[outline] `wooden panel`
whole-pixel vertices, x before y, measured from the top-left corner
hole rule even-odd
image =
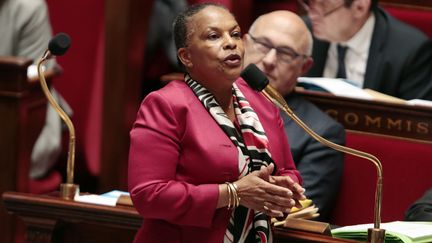
[[[106,0],[105,13],[105,27],[106,33],[104,86],[103,103],[101,169],[99,191],[106,191],[114,189],[112,188],[127,190],[126,180],[129,143],[129,132],[136,117],[140,102],[142,75],[141,71],[143,66],[145,41],[147,27],[150,13],[151,13],[153,1],[129,0]]]
[[[0,121],[0,194],[8,190],[27,191],[28,187],[30,158],[32,147],[44,123],[45,119],[46,101],[38,82],[30,82],[27,78],[27,67],[33,62],[29,59],[12,57],[0,57],[0,113],[2,117]],[[0,242],[12,242],[13,228],[13,218],[5,212],[3,204],[0,204]]]
[[[396,137],[402,139],[410,139],[422,142],[432,143],[432,108],[382,102],[377,101],[361,100],[336,96],[322,92],[306,91],[297,90],[296,91],[312,102],[325,112],[343,125],[348,130],[358,131],[366,133],[379,134],[387,136]]]
[[[142,222],[142,218],[133,207],[119,206],[114,207],[95,205],[63,200],[54,195],[34,195],[22,193],[10,192],[3,194],[3,199],[8,210],[13,213],[18,215],[28,224],[27,232],[29,236],[33,238],[27,240],[27,242],[50,242],[51,238],[55,242],[102,242],[106,243],[115,242],[130,242]],[[287,230],[280,228],[275,228],[274,233],[275,242],[281,243],[286,242],[321,242],[325,243],[340,242],[355,242],[342,239],[336,239],[328,236],[294,230]]]

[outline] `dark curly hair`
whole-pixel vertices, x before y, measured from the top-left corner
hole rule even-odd
[[[188,19],[194,15],[198,13],[205,8],[209,6],[213,6],[225,9],[225,10],[229,11],[226,7],[220,4],[214,3],[202,3],[200,4],[196,4],[192,5],[176,17],[173,23],[173,30],[175,45],[177,50],[179,49],[187,46],[187,36],[188,32],[187,27]],[[181,62],[177,56],[178,63],[180,67],[184,68],[184,66]]]

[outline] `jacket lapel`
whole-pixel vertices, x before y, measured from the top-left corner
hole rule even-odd
[[[313,51],[312,57],[314,62],[307,76],[316,77],[322,77],[327,57],[328,47],[329,49],[329,43],[318,40],[314,38]]]
[[[368,57],[366,70],[364,80],[364,88],[368,88],[377,90],[381,86],[381,82],[385,81],[382,77],[383,53],[384,48],[387,41],[388,31],[388,17],[386,13],[379,8],[374,12],[375,14],[375,19],[376,19],[374,28]]]
[[[313,48],[312,55],[314,63],[313,64],[311,68],[308,72],[306,76],[313,77],[322,77],[326,61],[329,44],[328,42],[321,41],[315,38],[313,38]],[[307,15],[302,17],[302,18],[310,31],[312,32],[312,25],[310,20]]]

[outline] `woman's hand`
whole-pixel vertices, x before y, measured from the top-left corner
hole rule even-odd
[[[295,182],[288,176],[270,176],[269,181],[271,183],[282,187],[287,188],[293,193],[292,197],[295,201],[295,206],[299,208],[301,208],[302,207],[299,201],[301,200],[305,200],[306,198],[304,195],[305,189]]]
[[[290,179],[288,180],[281,178],[283,176],[271,176],[271,174],[274,169],[274,165],[272,164],[266,167],[263,166],[259,171],[255,171],[247,175],[235,182],[238,188],[238,195],[241,197],[240,204],[246,207],[254,210],[261,211],[272,217],[279,217],[283,216],[283,213],[288,213],[292,207],[296,204],[296,200],[302,199],[301,187]]]

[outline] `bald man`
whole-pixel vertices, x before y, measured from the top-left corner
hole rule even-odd
[[[272,86],[276,88],[283,96],[295,114],[317,133],[323,137],[337,144],[345,144],[345,133],[343,127],[312,104],[297,94],[292,92],[297,83],[297,78],[309,70],[313,62],[310,56],[312,52],[312,36],[302,19],[292,12],[286,11],[276,11],[260,16],[252,25],[248,33],[243,38],[245,45],[245,66],[251,63],[256,64],[268,77]],[[303,178],[306,196],[314,201],[319,210],[320,215],[318,220],[327,221],[330,214],[339,189],[339,185],[343,170],[343,154],[321,144],[307,134],[292,120],[286,114],[281,112],[292,153],[295,163]]]

